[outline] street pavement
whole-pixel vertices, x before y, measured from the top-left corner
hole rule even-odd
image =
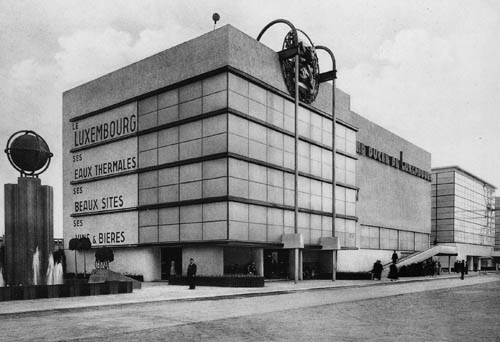
[[[80,297],[43,299],[0,302],[0,316],[7,314],[48,311],[55,310],[66,310],[108,306],[118,306],[136,303],[171,301],[183,301],[206,299],[222,299],[234,296],[250,296],[278,294],[330,288],[360,287],[401,283],[410,283],[426,281],[437,281],[445,279],[452,279],[459,280],[460,275],[454,273],[450,274],[446,273],[435,277],[423,277],[401,278],[395,283],[385,278],[381,281],[373,280],[338,280],[334,281],[328,280],[312,280],[300,281],[296,284],[292,281],[266,281],[264,288],[232,288],[199,286],[193,291],[186,290],[187,286],[179,286],[169,285],[165,282],[144,282],[141,290],[134,290],[133,293],[126,294],[91,296]],[[476,277],[485,277],[475,273],[471,273],[465,280],[467,282]],[[488,276],[494,276],[493,272]]]
[[[135,294],[83,297],[78,301],[68,298],[28,301],[6,302],[0,303],[0,341],[23,341],[27,340],[46,341],[91,340],[107,341],[192,340],[243,341],[284,340],[328,340],[327,337],[343,337],[335,340],[355,341],[364,340],[395,341],[402,331],[406,337],[402,341],[421,341],[425,340],[456,341],[455,326],[473,341],[497,341],[500,304],[500,275],[468,276],[464,281],[455,275],[436,278],[422,278],[396,282],[356,281],[329,281],[277,282],[266,283],[265,289],[243,289],[198,287],[193,292],[184,287],[170,286],[160,283],[149,284]],[[491,339],[477,339],[478,335],[467,334],[474,326],[482,327],[483,336]],[[419,331],[427,325],[434,333],[429,334]],[[437,328],[442,322],[446,322],[445,332]],[[72,305],[61,305],[68,300]]]

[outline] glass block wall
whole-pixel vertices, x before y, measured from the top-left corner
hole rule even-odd
[[[443,170],[433,170],[432,185],[432,232],[431,236],[432,242],[439,243],[448,242],[463,243],[487,246],[494,246],[495,242],[494,191],[493,187],[457,169],[445,169]]]
[[[139,242],[146,243],[226,239],[260,242],[281,242],[281,234],[294,233],[294,105],[292,101],[232,73],[221,73],[142,100],[138,105],[140,135],[138,142],[139,166]],[[318,244],[321,236],[332,236],[332,122],[329,116],[300,106],[299,121],[298,167],[300,176],[298,182],[298,230],[303,234],[305,244]],[[342,246],[356,246],[356,192],[355,175],[356,171],[355,130],[346,125],[336,124],[336,166],[337,180],[335,206],[337,214],[335,235],[339,236]]]

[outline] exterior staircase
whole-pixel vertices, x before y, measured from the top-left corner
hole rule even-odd
[[[398,268],[409,265],[415,263],[421,262],[434,256],[457,255],[457,249],[455,246],[443,245],[435,245],[423,251],[419,251],[405,256],[399,259],[396,264]],[[389,272],[389,268],[392,263],[392,261],[383,265],[382,278],[386,278]]]

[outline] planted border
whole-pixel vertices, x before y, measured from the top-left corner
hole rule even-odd
[[[258,276],[197,276],[195,282],[197,286],[204,286],[227,287],[264,287],[264,277]],[[177,276],[175,277],[169,277],[169,285],[188,285],[188,277],[183,277]]]

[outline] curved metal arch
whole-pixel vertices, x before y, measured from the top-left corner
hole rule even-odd
[[[307,38],[311,45],[312,46],[315,48],[316,48],[314,44],[310,38],[304,31],[300,29],[296,29],[296,31],[301,33]]]
[[[335,57],[333,53],[329,48],[324,46],[319,45],[314,47],[317,50],[323,50],[327,52],[330,55],[332,62],[333,80],[337,78],[336,74],[337,72],[336,65],[336,61]]]
[[[298,37],[297,30],[293,24],[289,21],[285,19],[277,19],[269,23],[262,29],[257,38],[257,41],[260,41],[261,38],[264,33],[272,26],[278,23],[282,23],[288,25],[294,34],[294,43],[297,47],[298,43]]]

